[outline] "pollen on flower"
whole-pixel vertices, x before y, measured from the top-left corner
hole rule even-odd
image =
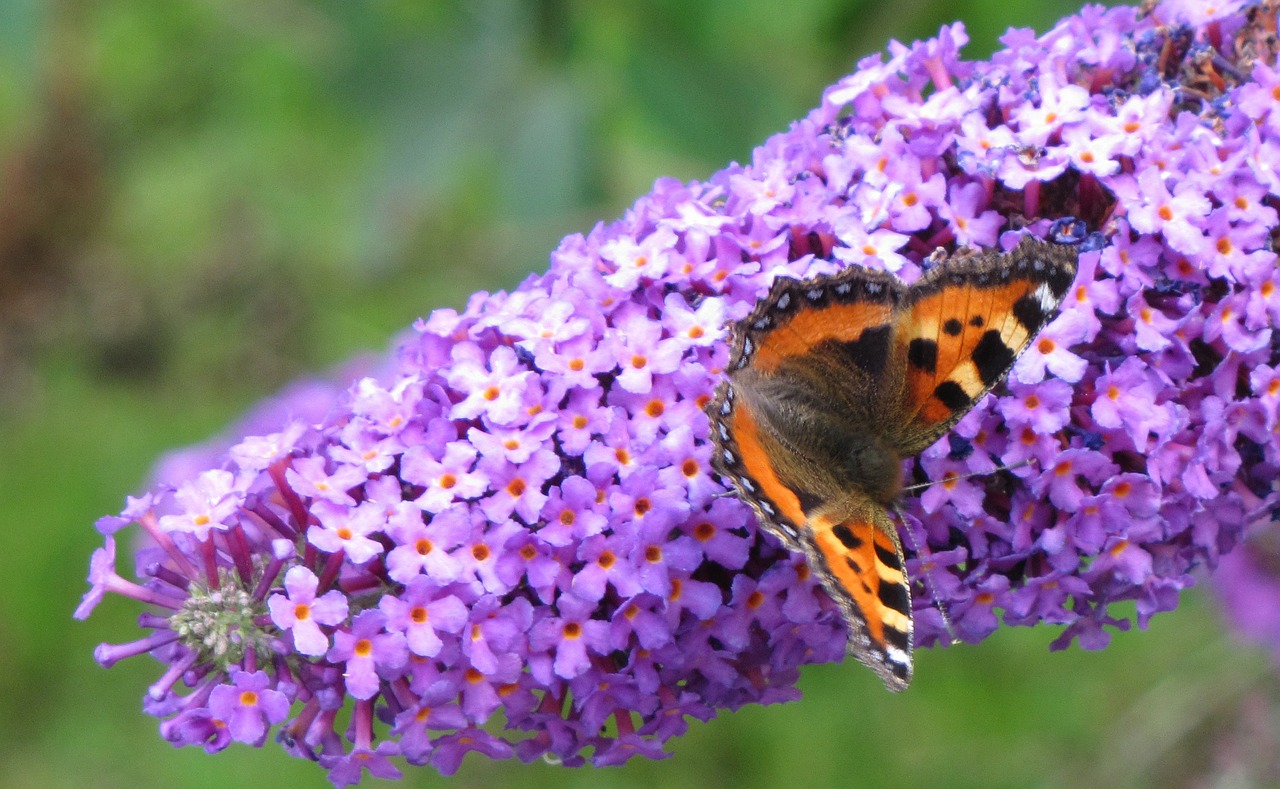
[[[240,698],[240,704],[245,707],[249,707],[256,706],[258,702],[258,694],[252,690],[241,691]]]

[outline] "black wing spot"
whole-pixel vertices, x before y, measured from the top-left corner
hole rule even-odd
[[[874,546],[878,560],[883,564],[895,570],[902,571],[903,567],[896,552],[890,551],[878,544]]]
[[[976,314],[971,317],[969,321],[969,325],[976,328],[981,328],[985,323],[983,316],[979,314]]]
[[[1017,300],[1014,304],[1012,310],[1013,315],[1028,329],[1029,333],[1035,333],[1045,321],[1047,316],[1042,308],[1039,300],[1032,294],[1027,294]]]
[[[906,616],[910,615],[910,603],[909,594],[904,584],[880,582],[877,596],[882,604]]]
[[[892,627],[887,626],[883,629],[886,642],[904,652],[909,652],[911,649],[911,641],[910,637],[907,633]],[[901,590],[904,587],[897,587]]]
[[[947,407],[953,411],[959,411],[970,406],[972,402],[971,398],[959,384],[951,380],[945,380],[935,388],[933,395]]]
[[[833,528],[833,534],[848,550],[856,550],[863,545],[863,541],[852,532],[847,525],[842,523],[837,525]]]
[[[945,334],[952,336],[957,336],[963,331],[963,325],[959,319],[951,318],[944,322],[943,327],[942,327]]]
[[[884,325],[877,327],[865,329],[857,340],[835,344],[838,353],[851,364],[873,376],[881,374],[887,364],[889,352],[890,326]]]
[[[936,372],[938,348],[936,341],[923,338],[916,338],[909,343],[908,352],[908,362],[912,367],[923,371],[932,375]]]
[[[1015,351],[1005,344],[998,331],[990,330],[985,333],[973,351],[972,360],[985,387],[992,387],[1003,375],[1016,358]]]

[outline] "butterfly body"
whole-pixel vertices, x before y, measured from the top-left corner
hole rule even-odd
[[[779,279],[749,317],[731,326],[732,351],[726,379],[709,407],[716,468],[755,511],[762,525],[793,551],[802,552],[839,607],[850,631],[849,652],[878,673],[890,689],[903,690],[911,679],[912,609],[901,543],[888,512],[902,489],[903,462],[933,444],[1005,376],[1015,360],[1052,316],[1076,273],[1075,249],[1026,239],[1008,254],[988,252],[942,262],[910,286],[888,273],[852,266],[837,274],[808,280]]]

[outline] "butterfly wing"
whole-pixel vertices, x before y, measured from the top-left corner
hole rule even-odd
[[[895,317],[907,289],[892,275],[853,267],[835,276],[811,280],[779,279],[749,317],[732,326],[732,350],[726,378],[708,407],[714,448],[713,464],[756,512],[763,526],[796,552],[802,550],[801,534],[812,510],[848,494],[850,481],[836,470],[840,464],[833,460],[847,445],[840,438],[875,425],[883,397],[874,396],[886,362]]]
[[[805,281],[779,280],[749,318],[734,325],[728,378],[709,407],[715,467],[756,511],[762,525],[793,551],[802,552],[829,595],[837,602],[850,633],[848,652],[875,671],[892,691],[905,690],[911,678],[912,621],[910,596],[899,539],[886,511],[867,490],[897,490],[901,460],[876,440],[901,404],[902,352],[894,352],[894,328],[908,289],[889,274],[853,267],[834,276]],[[867,447],[872,463],[851,465],[848,458],[857,446]]]
[[[910,592],[902,549],[895,530],[884,508],[864,498],[845,507],[814,513],[802,535],[807,559],[829,595],[837,602],[850,632],[849,653],[877,673],[891,691],[904,691],[912,677],[913,624]]]
[[[910,288],[907,307],[898,316],[897,332],[907,349],[905,400],[901,410],[905,416],[894,442],[904,457],[918,454],[945,434],[978,400],[1000,382],[1043,326],[1051,320],[1077,272],[1077,250],[1073,247],[1048,243],[1027,236],[1008,254],[993,252],[950,260],[934,268]]]

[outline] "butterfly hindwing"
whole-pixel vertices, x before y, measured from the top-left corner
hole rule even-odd
[[[988,253],[951,260],[933,269],[909,289],[909,306],[897,316],[899,330],[907,349],[906,385],[901,449],[904,455],[915,455],[933,443],[1002,379],[1043,326],[1053,317],[1076,272],[1076,248],[1050,244],[1026,237],[1008,254]]]
[[[793,550],[800,550],[799,537],[812,509],[846,492],[848,480],[835,473],[830,454],[844,448],[831,437],[863,429],[859,425],[843,426],[852,410],[864,409],[860,421],[868,421],[877,408],[868,393],[882,374],[894,319],[907,290],[894,276],[856,267],[820,280],[779,279],[750,316],[734,325],[727,383],[722,385],[708,408],[714,445],[713,464],[721,475],[731,480],[756,512],[764,526]],[[843,407],[831,408],[832,401],[843,401]]]
[[[910,593],[901,545],[886,510],[866,499],[849,503],[848,507],[834,507],[811,517],[803,539],[808,558],[829,595],[836,601],[850,630],[849,651],[853,656],[876,672],[890,690],[903,691],[910,682],[912,671],[913,624]]]
[[[709,408],[714,449],[712,462],[719,474],[732,482],[743,498],[752,507],[764,528],[775,535],[791,550],[800,551],[799,534],[806,520],[797,491],[783,482],[779,477],[760,431],[760,421],[751,413],[749,405],[738,403],[738,392],[731,386],[721,386]]]

